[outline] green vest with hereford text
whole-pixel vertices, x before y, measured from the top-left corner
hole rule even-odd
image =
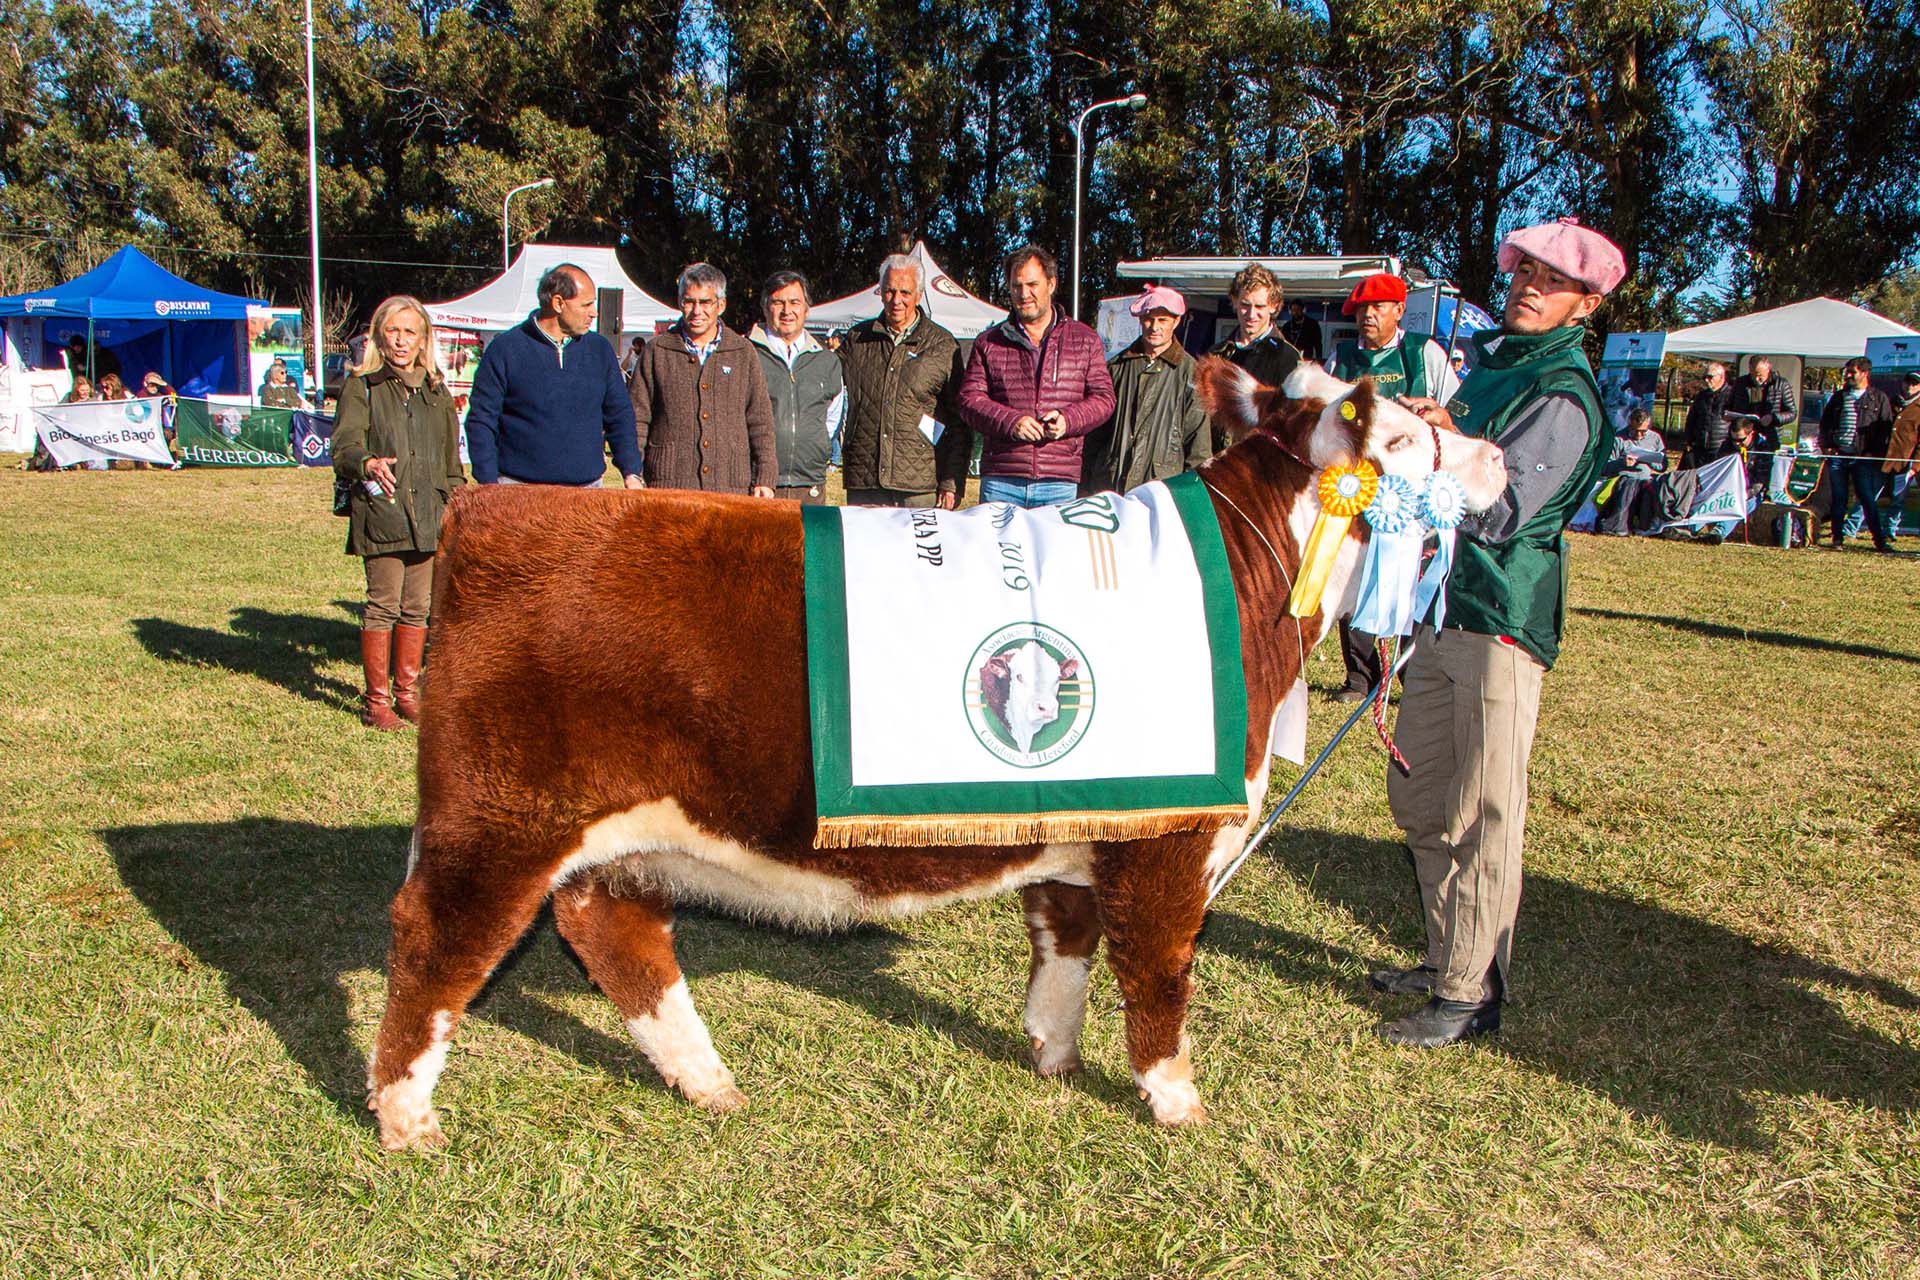
[[[1430,394],[1426,378],[1424,350],[1427,339],[1418,335],[1402,333],[1400,341],[1393,346],[1379,350],[1369,350],[1353,339],[1343,341],[1335,347],[1333,375],[1343,381],[1356,382],[1363,377],[1373,377],[1377,392],[1390,396],[1426,396]]]
[[[1610,452],[1610,438],[1595,380],[1582,348],[1585,327],[1571,324],[1542,335],[1517,335],[1488,330],[1471,336],[1478,356],[1472,372],[1446,407],[1462,433],[1497,442],[1510,423],[1528,406],[1550,393],[1573,395],[1587,414],[1587,436],[1583,458],[1567,481],[1506,542],[1485,543],[1462,531],[1447,592],[1446,627],[1511,638],[1550,669],[1559,653],[1567,589],[1567,550],[1563,532],[1597,482]]]

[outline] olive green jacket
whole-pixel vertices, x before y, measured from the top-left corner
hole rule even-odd
[[[436,550],[438,528],[452,489],[467,482],[459,461],[459,425],[452,397],[443,384],[426,384],[414,392],[387,366],[367,375],[355,375],[343,386],[330,448],[337,477],[353,486],[346,553],[361,556]],[[375,457],[392,458],[398,493],[374,497],[365,490],[367,461]]]

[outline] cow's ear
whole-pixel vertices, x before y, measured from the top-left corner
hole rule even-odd
[[[1231,443],[1237,443],[1255,430],[1271,411],[1278,394],[1260,383],[1244,369],[1221,357],[1207,356],[1200,361],[1195,374],[1196,393],[1210,418],[1221,427]]]
[[[1077,658],[1068,658],[1061,663],[1060,674],[1062,679],[1071,679],[1076,675],[1079,663]]]
[[[1290,400],[1318,400],[1331,403],[1343,399],[1351,389],[1351,385],[1333,376],[1317,363],[1301,361],[1284,382],[1283,391]]]

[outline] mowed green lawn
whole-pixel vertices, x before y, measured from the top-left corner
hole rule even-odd
[[[1539,735],[1514,999],[1501,1037],[1429,1055],[1381,1046],[1372,1027],[1411,1005],[1364,990],[1369,964],[1412,961],[1420,942],[1412,882],[1384,805],[1382,751],[1358,731],[1217,905],[1203,936],[1191,1034],[1211,1126],[1172,1134],[1152,1127],[1128,1080],[1113,980],[1096,976],[1081,1079],[1035,1079],[1019,1027],[1027,958],[1016,902],[1001,899],[835,936],[799,936],[690,910],[677,934],[696,1000],[753,1105],[727,1120],[697,1113],[664,1089],[544,920],[463,1025],[438,1096],[451,1144],[443,1153],[383,1156],[364,1108],[364,1059],[381,1008],[387,901],[401,880],[413,804],[411,738],[364,733],[353,718],[359,562],[342,555],[325,472],[0,475],[0,813],[0,1276],[1902,1276],[1920,1268],[1920,559],[1577,538],[1568,652],[1549,682]],[[1317,697],[1311,746],[1323,743],[1339,712]],[[1329,645],[1310,669],[1318,691],[1340,676]]]

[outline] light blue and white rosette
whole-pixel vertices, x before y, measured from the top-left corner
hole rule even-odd
[[[1415,607],[1424,532],[1418,520],[1420,502],[1410,482],[1398,476],[1382,474],[1374,501],[1363,513],[1371,529],[1361,576],[1358,599],[1352,619],[1352,628],[1381,638],[1411,633],[1419,615]]]
[[[1420,578],[1413,606],[1413,617],[1416,622],[1426,618],[1430,607],[1433,612],[1431,623],[1437,632],[1443,627],[1446,608],[1445,586],[1453,565],[1458,526],[1466,516],[1466,493],[1458,478],[1444,471],[1435,471],[1429,475],[1420,503],[1419,518],[1437,536],[1437,548],[1425,572]]]

